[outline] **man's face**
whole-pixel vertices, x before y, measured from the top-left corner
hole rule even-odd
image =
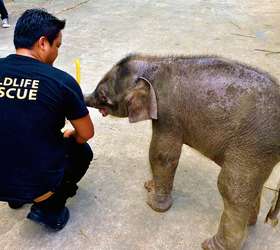
[[[44,57],[44,62],[51,65],[53,64],[58,55],[58,50],[61,45],[62,41],[62,34],[60,31],[57,37],[53,42],[51,46],[47,40],[47,44],[45,48]]]

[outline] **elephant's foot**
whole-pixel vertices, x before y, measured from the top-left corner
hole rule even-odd
[[[150,181],[146,181],[144,184],[145,189],[146,187],[147,192],[151,192],[154,191],[154,180],[148,180]]]
[[[147,190],[148,191],[148,195],[147,204],[154,210],[158,212],[164,212],[168,210],[172,205],[172,199],[171,194],[155,194],[154,181],[152,180],[145,182],[144,186]]]
[[[209,239],[205,240],[202,244],[202,246],[201,244],[203,250],[224,250],[226,249],[223,244],[218,238],[216,235],[215,236]]]

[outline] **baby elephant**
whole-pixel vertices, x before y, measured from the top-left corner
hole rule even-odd
[[[169,209],[172,204],[171,193],[175,174],[183,144],[186,144],[200,152],[222,167],[218,179],[218,188],[224,203],[224,208],[216,235],[202,244],[203,249],[223,250],[236,250],[241,249],[245,238],[247,227],[256,223],[259,211],[262,187],[280,158],[280,88],[276,79],[264,72],[246,65],[215,56],[187,57],[157,57],[134,54],[126,57],[116,64],[102,79],[93,93],[85,98],[87,105],[98,108],[104,117],[108,114],[120,117],[128,117],[130,122],[136,122],[152,118],[152,125],[153,131],[149,155],[153,179],[145,183],[148,193],[148,204],[156,211],[163,212]],[[280,203],[278,199],[276,206],[270,211],[269,217],[274,218]]]

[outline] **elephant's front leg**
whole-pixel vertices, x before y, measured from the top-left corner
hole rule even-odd
[[[172,204],[172,198],[171,193],[175,174],[181,152],[182,144],[182,139],[178,135],[170,133],[160,133],[154,130],[152,140],[150,146],[150,150],[149,155],[153,179],[145,183],[145,187],[148,192],[148,200],[147,202],[150,207],[156,211],[160,212],[164,212],[170,208]]]

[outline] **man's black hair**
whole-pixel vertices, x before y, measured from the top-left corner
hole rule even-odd
[[[16,49],[20,48],[24,48],[31,49],[35,43],[41,36],[45,36],[50,44],[51,46],[54,40],[56,39],[59,33],[65,26],[65,20],[60,20],[43,9],[29,9],[24,12],[17,21],[14,33],[14,44]]]

